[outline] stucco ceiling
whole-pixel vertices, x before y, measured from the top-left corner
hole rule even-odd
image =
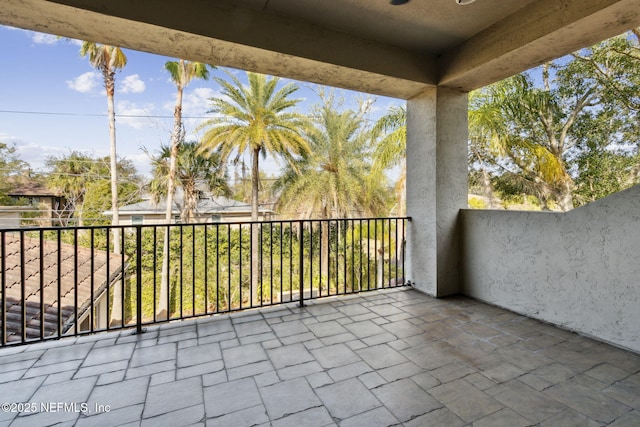
[[[390,0],[27,0],[3,0],[0,16],[0,23],[70,37],[172,56],[407,99],[417,95],[428,86],[439,85],[467,91],[519,72],[546,61],[640,25],[640,0],[478,0],[462,7],[453,0],[412,0],[401,6],[390,5]]]

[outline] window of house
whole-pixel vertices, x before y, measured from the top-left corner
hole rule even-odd
[[[211,217],[211,221],[215,223],[221,222],[221,215],[216,214],[212,214]]]
[[[144,217],[141,215],[133,215],[131,221],[132,225],[142,225],[144,221]]]

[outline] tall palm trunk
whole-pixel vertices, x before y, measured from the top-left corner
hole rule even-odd
[[[110,145],[110,166],[112,225],[117,226],[113,228],[113,246],[115,254],[122,254],[120,234],[119,223],[118,196],[117,159],[114,98],[115,85],[113,72],[105,75],[105,84],[107,95],[109,123]],[[113,287],[113,304],[111,312],[110,321],[110,325],[122,325],[123,321],[122,302],[123,295],[122,280],[117,280]]]
[[[260,277],[259,241],[259,234],[261,227],[256,223],[252,224],[251,241],[252,248],[251,253],[251,296],[253,304],[258,304],[260,301],[261,293],[259,287],[261,282]],[[259,188],[259,160],[260,148],[258,147],[252,151],[252,183],[251,206],[251,222],[258,222]]]
[[[164,238],[161,277],[161,285],[157,311],[157,319],[164,320],[168,318],[169,309],[168,305],[169,285],[170,234],[170,225],[172,221],[173,213],[173,205],[176,183],[176,166],[180,139],[181,137],[181,119],[183,91],[179,85],[177,99],[174,111],[174,128],[172,138],[170,154],[169,171],[167,186],[167,194],[166,203],[165,220],[167,227]]]

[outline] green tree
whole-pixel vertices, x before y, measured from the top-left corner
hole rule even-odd
[[[11,185],[15,180],[15,178],[20,176],[22,173],[30,170],[28,163],[25,162],[19,159],[17,155],[15,146],[0,142],[0,205],[12,205],[16,203],[8,196]]]
[[[322,104],[316,107],[311,113],[313,124],[305,132],[312,149],[306,153],[296,167],[288,167],[274,185],[280,195],[278,201],[278,210],[299,218],[314,218],[327,219],[378,216],[387,212],[385,180],[382,170],[373,170],[370,159],[373,135],[366,126],[366,108],[364,103],[358,111],[347,109],[340,111],[332,95],[322,96]],[[322,264],[320,270],[323,274],[329,270],[329,244],[330,234],[343,235],[347,230],[330,230],[328,222],[321,222],[321,252]]]
[[[69,213],[69,217],[75,217],[79,225],[98,225],[107,224],[107,217],[102,213],[111,209],[110,180],[110,157],[100,158],[77,151],[71,151],[68,155],[48,157],[45,162],[49,172],[45,174],[47,186],[60,192],[66,201],[66,209]],[[124,159],[118,159],[117,166],[117,173],[120,178],[118,182],[118,198],[126,204],[136,202],[140,194],[141,180],[132,162]]]
[[[230,81],[219,78],[214,79],[223,89],[220,97],[211,99],[212,108],[209,112],[216,116],[202,123],[201,128],[206,130],[201,141],[201,149],[207,153],[218,153],[224,162],[235,154],[237,159],[245,153],[249,152],[251,159],[252,192],[251,197],[251,217],[253,221],[258,221],[259,185],[259,159],[269,154],[282,158],[294,169],[297,156],[306,154],[310,148],[302,133],[307,119],[301,114],[291,111],[301,100],[290,98],[298,89],[297,85],[290,83],[278,88],[280,80],[274,77],[270,78],[262,74],[247,72],[248,85],[243,85],[237,77],[229,74]],[[256,252],[252,257],[253,273],[252,278],[253,300],[256,300],[258,264],[258,257]],[[258,249],[258,232],[253,234],[253,249]]]
[[[591,158],[592,165],[594,153],[612,152],[626,145],[626,155],[634,156],[637,152],[637,114],[640,103],[640,74],[637,31],[618,36],[566,57],[543,65],[539,69],[504,80],[471,95],[469,116],[471,165],[484,174],[493,173],[492,183],[505,194],[524,194],[535,195],[545,207],[555,206],[565,211],[582,202],[574,197],[582,173],[578,168],[581,163],[580,158]],[[620,173],[632,174],[634,169],[630,168],[627,172],[621,168]],[[595,170],[590,169],[591,179]]]
[[[279,194],[278,209],[300,218],[317,218],[326,219],[381,215],[386,208],[384,184],[385,180],[380,170],[373,169],[371,160],[372,134],[366,127],[366,106],[356,111],[347,109],[340,111],[332,95],[323,96],[322,104],[315,107],[311,114],[313,124],[305,132],[311,148],[296,165],[285,168],[283,175],[274,183]]]
[[[376,122],[372,132],[381,136],[375,147],[374,156],[374,170],[382,171],[391,167],[400,166],[401,168],[399,178],[395,188],[398,207],[398,212],[399,216],[404,216],[405,212],[406,176],[406,108],[403,106],[394,106],[383,116]]]
[[[175,166],[176,187],[182,188],[183,196],[181,211],[181,221],[185,223],[193,222],[197,201],[203,190],[216,195],[229,195],[229,189],[225,169],[218,155],[214,154],[205,155],[198,150],[199,146],[197,142],[184,142],[179,144]],[[168,192],[168,173],[171,154],[171,148],[167,146],[162,146],[159,153],[152,158],[152,173],[153,177],[149,184],[150,189],[157,201]]]

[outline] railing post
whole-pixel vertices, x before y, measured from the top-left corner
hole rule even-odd
[[[303,242],[304,240],[303,232],[304,224],[304,220],[300,220],[299,239],[299,273],[300,281],[299,285],[300,299],[299,306],[302,307],[304,306],[304,244]]]
[[[140,334],[144,332],[142,325],[142,226],[138,225],[136,227],[136,334]]]

